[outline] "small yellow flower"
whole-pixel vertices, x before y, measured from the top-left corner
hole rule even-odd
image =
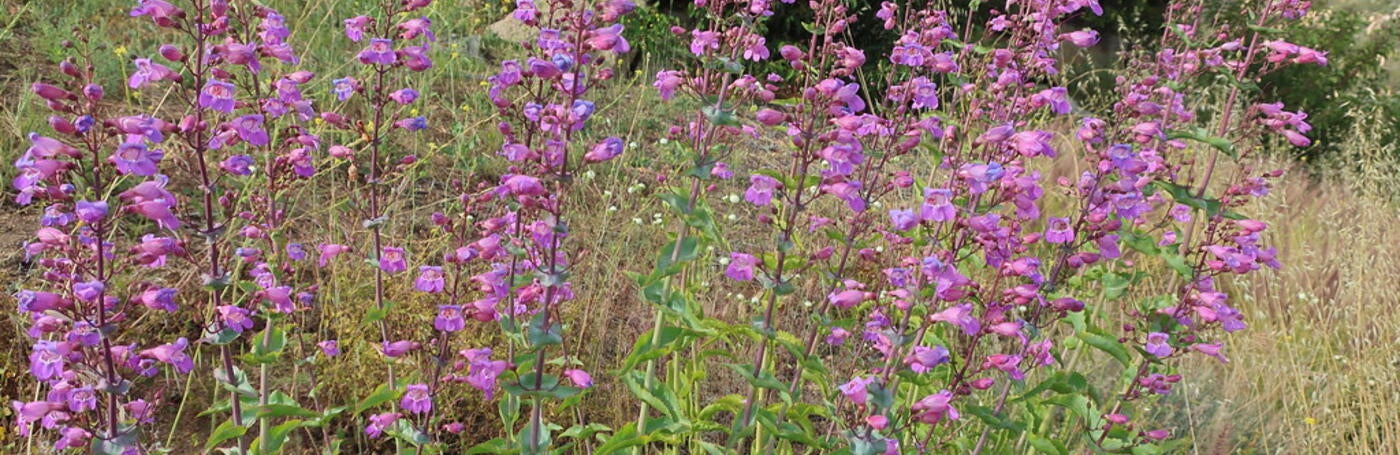
[[[1316,425],[1317,421],[1315,418],[1311,417],[1307,417],[1304,419],[1304,423],[1311,426],[1312,425]]]
[[[410,110],[410,114],[414,116],[420,115],[419,114],[419,109],[415,107]]]
[[[124,46],[118,46],[112,51],[118,56],[126,56],[128,52],[127,48]]]

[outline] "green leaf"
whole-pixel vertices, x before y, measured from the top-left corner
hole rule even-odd
[[[639,446],[648,442],[648,439],[639,435],[635,426],[635,422],[627,424],[620,428],[600,446],[598,448],[595,453],[603,454],[608,453],[619,453],[622,449]]]
[[[1007,419],[994,413],[991,408],[980,406],[968,406],[967,411],[977,417],[984,423],[990,427],[1011,432],[1018,433],[1024,431],[1024,425]]]
[[[1151,185],[1169,193],[1176,202],[1201,211],[1210,216],[1215,216],[1220,210],[1221,206],[1221,202],[1216,199],[1206,198],[1193,196],[1189,188],[1171,182],[1156,181]]]
[[[633,353],[627,358],[620,370],[625,371],[631,370],[641,363],[662,357],[674,351],[674,346],[694,337],[697,332],[677,327],[662,327],[659,334],[648,332],[644,334],[634,343]],[[657,337],[655,343],[652,342],[653,337]]]
[[[561,385],[559,377],[547,374],[540,377],[539,388],[535,388],[536,374],[532,372],[519,377],[518,381],[512,381],[502,384],[502,388],[512,395],[519,397],[544,397],[556,399],[564,399],[582,392],[582,390],[576,387]]]
[[[656,196],[665,202],[667,206],[677,213],[683,215],[689,214],[688,205],[689,200],[688,197],[672,190],[666,192],[661,192]]]
[[[204,343],[217,346],[229,344],[238,338],[241,334],[233,330],[225,328],[216,332],[210,330],[206,330],[203,338],[201,339]]]
[[[729,363],[724,365],[746,380],[751,386],[774,390],[778,393],[780,399],[787,404],[792,402],[791,397],[787,390],[787,386],[780,381],[768,371],[762,371],[755,377],[750,370],[751,366],[747,365]]]
[[[223,442],[243,435],[247,432],[247,428],[234,424],[233,420],[228,420],[217,427],[210,435],[206,441],[204,451],[209,451]]]
[[[495,438],[476,445],[463,452],[464,455],[493,454],[512,454],[519,453],[518,449],[514,449],[504,438]]]
[[[399,394],[396,389],[389,388],[387,384],[381,384],[368,396],[362,400],[356,405],[355,414],[359,414],[369,409],[384,403],[397,399]]]
[[[648,390],[643,383],[640,372],[630,371],[620,377],[631,393],[639,399],[661,412],[665,416],[677,419],[682,415],[674,396],[661,385],[654,386],[652,390]],[[662,395],[668,395],[664,400]],[[656,392],[664,392],[659,394]]]
[[[1167,134],[1169,139],[1188,139],[1208,145],[1225,154],[1235,160],[1239,159],[1238,153],[1235,149],[1233,143],[1228,139],[1210,134],[1208,130],[1197,126],[1195,129],[1187,131],[1172,131]]]
[[[1052,455],[1066,455],[1069,453],[1062,443],[1031,434],[1033,435],[1028,435],[1028,443],[1040,453]]]
[[[92,438],[89,452],[92,455],[121,455],[125,453],[130,449],[139,445],[139,439],[137,436],[137,429],[129,425],[122,424],[118,426],[116,437],[108,439],[100,438]]]
[[[1131,452],[1134,455],[1159,455],[1165,453],[1161,447],[1153,444],[1148,444],[1144,443],[1132,447]]]
[[[267,434],[255,439],[252,446],[254,453],[265,454],[279,453],[282,447],[285,443],[290,432],[301,426],[304,421],[294,419],[275,426],[268,430]]]
[[[321,413],[311,410],[306,409],[296,405],[280,404],[270,404],[258,408],[256,416],[259,418],[276,418],[287,417],[310,418],[322,417]]]
[[[1076,333],[1076,337],[1080,339],[1091,346],[1109,354],[1125,367],[1131,367],[1131,359],[1128,349],[1115,338],[1105,335],[1088,331],[1081,331]]]
[[[1108,300],[1115,300],[1122,296],[1131,282],[1129,278],[1121,274],[1110,272],[1106,272],[1100,279],[1104,298]]]
[[[698,255],[698,239],[694,237],[684,237],[679,243],[674,240],[666,243],[657,256],[656,265],[656,269],[668,271],[678,264],[694,260]]]
[[[561,344],[563,340],[559,330],[561,325],[552,321],[547,330],[541,328],[545,323],[548,316],[548,312],[539,312],[531,320],[527,328],[527,340],[532,346],[539,347],[557,344]]]
[[[723,126],[727,126],[736,127],[741,125],[732,110],[724,109],[715,105],[708,105],[702,108],[702,112],[712,124]]]

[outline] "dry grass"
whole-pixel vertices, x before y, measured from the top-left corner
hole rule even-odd
[[[1394,309],[1400,301],[1400,212],[1394,204],[1393,173],[1376,173],[1379,166],[1393,166],[1394,145],[1366,144],[1364,134],[1348,150],[1371,155],[1372,160],[1352,161],[1359,166],[1319,182],[1298,171],[1283,179],[1256,214],[1270,224],[1269,241],[1280,249],[1283,269],[1232,282],[1251,326],[1248,330],[1235,333],[1229,340],[1231,364],[1222,366],[1200,360],[1189,366],[1188,382],[1183,389],[1200,453],[1325,453],[1400,454],[1400,315]]]

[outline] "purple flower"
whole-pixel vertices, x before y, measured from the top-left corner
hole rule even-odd
[[[360,89],[360,85],[356,79],[352,77],[334,79],[332,82],[333,86],[332,91],[336,96],[339,101],[345,101]]]
[[[322,244],[318,246],[319,255],[318,264],[321,267],[325,267],[329,262],[331,260],[345,252],[350,251],[350,247],[338,244]]]
[[[1008,374],[1011,379],[1019,381],[1024,379],[1024,373],[1019,368],[1022,357],[1018,355],[1002,354],[994,354],[987,357],[987,359],[982,365],[983,370],[994,368],[1002,371]]]
[[[420,17],[407,20],[395,26],[402,31],[399,36],[401,39],[410,40],[420,36],[425,36],[428,41],[436,41],[436,37],[431,30],[431,21],[426,17]]]
[[[132,17],[149,16],[159,27],[171,27],[176,25],[175,19],[179,18],[184,14],[182,10],[163,0],[140,0],[138,5],[131,10],[129,14]]]
[[[623,24],[614,24],[608,27],[599,28],[589,32],[589,37],[585,42],[588,46],[600,51],[611,51],[617,54],[627,53],[630,49],[630,46],[626,39],[622,36]]]
[[[924,193],[924,202],[921,207],[920,214],[921,219],[925,221],[936,222],[940,222],[952,220],[956,217],[956,209],[952,203],[952,191],[947,189],[939,189],[925,188]]]
[[[415,281],[415,289],[421,292],[435,293],[442,292],[444,288],[445,281],[442,267],[436,266],[419,266],[420,274]]]
[[[952,393],[947,390],[943,390],[937,393],[927,396],[915,403],[910,409],[915,413],[914,418],[920,422],[925,424],[934,425],[946,418],[952,420],[959,420],[959,414],[957,410],[951,406],[951,401],[953,397]]]
[[[138,297],[141,304],[149,308],[173,313],[179,309],[174,299],[178,291],[173,288],[152,287],[147,289]]]
[[[989,184],[1000,179],[1004,173],[1004,168],[998,163],[993,162],[986,164],[967,164],[961,167],[957,175],[969,184],[969,189],[972,194],[980,194],[986,192]]]
[[[383,433],[384,429],[397,422],[402,417],[402,413],[392,412],[387,412],[374,415],[368,418],[370,422],[365,429],[365,433],[372,438],[379,438]]]
[[[1214,357],[1223,363],[1229,363],[1229,361],[1221,352],[1223,345],[1219,343],[1199,343],[1191,346],[1190,348],[1195,351]]]
[[[230,83],[215,79],[211,79],[203,88],[198,97],[198,103],[200,107],[214,110],[226,113],[233,113],[235,106],[234,96],[235,90],[235,86]]]
[[[252,174],[251,166],[255,163],[253,157],[246,155],[233,155],[220,162],[219,167],[226,172],[233,175],[246,176]]]
[[[937,85],[930,81],[925,77],[919,77],[910,81],[909,86],[913,102],[912,107],[916,109],[928,108],[929,109],[934,109],[938,108],[939,104]]]
[[[98,298],[102,296],[105,290],[105,285],[103,282],[94,280],[95,281],[80,282],[73,285],[73,292],[75,297],[84,302],[95,302]]]
[[[760,174],[755,174],[750,177],[751,184],[744,194],[744,199],[748,202],[756,206],[766,206],[771,205],[775,190],[781,188],[782,184],[774,178]]]
[[[425,117],[417,116],[418,117],[413,117],[401,119],[395,122],[394,126],[411,132],[426,129],[428,125]]]
[[[381,252],[378,262],[381,270],[388,273],[395,273],[403,271],[407,269],[407,263],[404,249],[396,247],[384,247]]]
[[[895,230],[902,231],[907,231],[913,228],[919,224],[919,217],[913,211],[908,209],[894,209],[889,212]]]
[[[406,391],[400,402],[401,409],[416,414],[424,414],[430,412],[432,408],[432,397],[428,385],[420,383],[416,384],[411,384],[406,387]]]
[[[494,82],[502,86],[512,86],[521,82],[521,68],[518,60],[506,60],[501,63],[501,70],[496,74]]]
[[[492,361],[489,357],[493,351],[488,348],[462,350],[459,354],[466,358],[469,363],[469,372],[466,380],[468,384],[484,393],[486,399],[491,399],[494,394],[494,388],[496,384],[496,378],[509,367],[509,363],[501,360]]]
[[[857,305],[866,300],[871,295],[856,289],[846,289],[844,290],[832,292],[828,297],[829,302],[836,307],[844,309],[848,309]]]
[[[166,179],[162,176],[157,176],[157,180],[151,180],[138,184],[118,196],[129,204],[125,208],[157,223],[159,227],[171,230],[177,230],[181,227],[181,223],[173,213],[173,209],[177,202],[173,194],[164,189]]]
[[[965,335],[971,336],[980,331],[980,321],[972,315],[972,304],[961,304],[946,309],[938,313],[928,316],[929,322],[944,322],[955,325],[961,328]]]
[[[420,95],[419,92],[411,88],[404,88],[393,92],[389,95],[390,99],[400,104],[405,105],[413,103]]]
[[[296,308],[295,304],[291,297],[293,289],[289,286],[277,286],[263,290],[258,293],[262,299],[266,301],[272,305],[274,310],[281,313],[291,313],[295,312]]]
[[[239,117],[231,122],[232,126],[242,140],[253,146],[263,146],[269,144],[269,138],[268,133],[263,129],[264,116],[256,114],[252,114]]]
[[[1068,218],[1060,217],[1053,217],[1049,219],[1047,228],[1045,232],[1045,240],[1050,243],[1055,244],[1063,244],[1073,242],[1075,235]]]
[[[709,51],[719,49],[719,35],[716,31],[700,30],[691,30],[692,40],[688,48],[694,55],[701,56],[705,55]]]
[[[179,374],[188,374],[193,368],[193,361],[184,351],[188,344],[187,338],[181,337],[173,343],[164,344],[157,347],[141,351],[142,357],[152,358],[162,363],[174,366]]]
[[[285,251],[288,258],[294,261],[301,261],[306,259],[306,253],[303,244],[299,243],[290,243],[285,246]]]
[[[851,333],[842,327],[833,327],[828,335],[824,338],[824,342],[830,345],[835,346],[842,345]]]
[[[337,340],[325,340],[317,343],[317,345],[321,350],[323,354],[329,357],[337,357],[341,352],[339,348]]]
[[[430,49],[429,45],[425,44],[418,46],[412,46],[406,47],[399,51],[403,61],[403,65],[411,71],[420,72],[432,68],[432,61],[427,57],[427,53]]]
[[[434,329],[445,332],[455,332],[465,329],[465,321],[463,317],[461,305],[439,305],[439,311],[434,320]]]
[[[97,398],[95,390],[91,387],[84,386],[70,390],[68,393],[67,402],[69,410],[75,412],[81,412],[96,409],[97,405]]]
[[[652,84],[658,91],[660,96],[663,101],[667,101],[673,98],[676,91],[685,81],[684,73],[673,70],[659,71],[656,76],[656,81]]]
[[[904,363],[909,366],[913,372],[922,374],[941,364],[949,362],[949,353],[946,348],[939,346],[935,346],[931,348],[923,346],[918,346],[904,359]]]
[[[1038,156],[1051,157],[1055,157],[1056,153],[1050,143],[1053,138],[1051,133],[1043,131],[1024,131],[1013,134],[1008,141],[1012,149],[1016,151],[1021,155],[1025,157],[1034,157]]]
[[[608,137],[591,148],[583,157],[584,162],[591,163],[596,163],[611,160],[622,153],[624,146],[623,142],[620,138],[614,137]]]
[[[512,17],[521,22],[527,25],[536,25],[538,11],[533,0],[517,0],[516,3],[517,8],[512,13]]]
[[[166,237],[158,237],[150,233],[142,237],[142,242],[132,249],[137,263],[151,267],[160,267],[164,265],[166,256],[171,255],[181,256],[185,254],[184,250],[177,240]]]
[[[838,387],[840,391],[846,399],[859,406],[864,406],[867,402],[869,397],[868,386],[875,381],[875,377],[855,377],[850,381]]]
[[[94,224],[102,221],[108,214],[108,203],[100,200],[91,202],[83,200],[77,202],[75,211],[78,219],[85,223]]]
[[[1144,346],[1144,351],[1159,358],[1170,356],[1173,352],[1173,348],[1168,343],[1169,335],[1162,332],[1152,332],[1147,335],[1147,340]]]
[[[374,20],[370,17],[361,15],[343,21],[346,36],[353,42],[358,42],[362,39],[366,27]]]
[[[710,175],[716,178],[723,179],[728,179],[733,177],[733,172],[728,167],[727,163],[723,162],[716,162],[710,171]]]
[[[122,143],[108,159],[116,168],[118,172],[124,175],[151,176],[158,172],[158,165],[164,155],[161,150],[148,150],[143,143]]]
[[[236,333],[242,333],[253,328],[254,322],[249,316],[250,312],[243,308],[230,305],[224,305],[217,308],[224,328],[234,331]]]
[[[156,63],[146,58],[138,58],[133,61],[137,69],[129,78],[128,83],[129,88],[135,89],[139,89],[151,82],[155,82],[165,80],[177,81],[181,80],[181,76],[162,64]]]
[[[563,375],[567,378],[577,387],[585,389],[589,388],[593,385],[593,381],[590,375],[585,371],[578,369],[569,369],[563,372]]]
[[[37,340],[33,346],[29,357],[30,365],[30,374],[40,381],[47,381],[61,376],[65,370],[66,362],[65,358],[70,350],[68,343],[61,343],[45,340]]]
[[[70,448],[82,449],[89,445],[92,435],[89,431],[79,427],[70,426],[66,426],[59,431],[60,438],[54,444],[54,450],[58,453]]]
[[[401,341],[385,342],[381,343],[381,353],[387,357],[392,358],[397,358],[421,347],[420,343],[412,341],[400,340]]]
[[[371,38],[368,46],[358,53],[357,58],[361,63],[368,65],[391,65],[397,62],[397,57],[394,51],[392,40],[383,38]]]
[[[1091,30],[1080,30],[1059,35],[1060,39],[1071,43],[1078,47],[1084,48],[1091,47],[1098,43],[1099,39],[1099,35],[1097,31]]]
[[[725,276],[736,281],[750,281],[754,279],[755,275],[755,268],[759,265],[759,260],[752,255],[735,252],[731,254],[730,261],[724,273]]]

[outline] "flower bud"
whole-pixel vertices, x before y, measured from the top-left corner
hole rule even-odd
[[[182,62],[185,56],[179,48],[170,44],[165,44],[160,46],[158,51],[161,56],[167,60],[173,62]]]
[[[63,117],[55,115],[48,118],[48,122],[51,128],[60,133],[69,134],[77,134],[77,127]]]
[[[84,95],[90,100],[95,101],[99,101],[103,98],[105,91],[102,86],[95,84],[87,84],[83,89]]]
[[[75,64],[70,61],[65,60],[59,64],[60,71],[69,76],[74,78],[78,78],[82,76],[81,72]]]
[[[48,84],[36,82],[31,85],[31,90],[37,95],[46,100],[51,101],[66,100],[76,98],[72,94],[56,86]]]

